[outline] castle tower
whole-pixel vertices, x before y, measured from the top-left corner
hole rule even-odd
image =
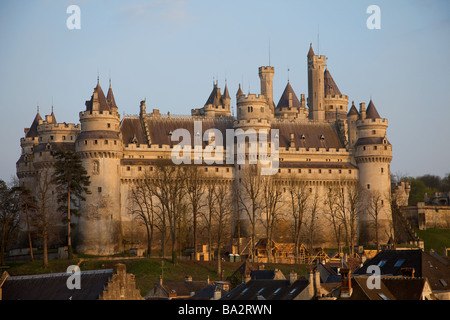
[[[359,169],[359,181],[367,196],[364,205],[359,216],[360,236],[360,242],[364,244],[369,242],[374,243],[375,237],[375,228],[373,215],[377,214],[378,226],[378,236],[380,244],[387,243],[389,234],[391,234],[390,225],[392,217],[390,203],[391,186],[390,173],[390,163],[392,159],[392,147],[386,137],[386,132],[388,125],[387,119],[381,118],[371,99],[366,111],[364,103],[360,104],[360,119],[356,121],[357,136],[357,140],[354,146],[355,161]]]
[[[261,87],[261,94],[265,96],[267,100],[268,106],[272,112],[273,114],[275,106],[273,100],[273,83],[274,71],[274,67],[270,66],[262,66],[260,67],[259,68],[259,75]]]
[[[320,121],[325,120],[325,113],[324,94],[325,90],[324,81],[324,70],[326,63],[326,56],[319,56],[315,55],[311,45],[307,56],[308,58],[308,93],[307,104],[309,108],[309,118],[313,120]]]
[[[348,100],[348,96],[342,94],[330,73],[328,67],[324,72],[324,99],[325,119],[333,121],[338,119],[342,120],[346,118],[347,112]]]
[[[259,175],[262,167],[268,167],[268,163],[262,163],[261,160],[262,147],[266,148],[266,155],[270,157],[271,148],[269,146],[272,142],[270,132],[271,126],[271,122],[274,116],[273,100],[272,95],[272,80],[274,67],[259,67],[259,74],[261,81],[261,92],[259,95],[250,93],[246,95],[243,94],[240,85],[236,95],[237,99],[237,118],[234,122],[235,136],[235,152],[236,156],[235,167],[235,180],[242,193],[245,194],[245,185],[249,183],[248,176],[252,170]],[[250,236],[250,224],[248,216],[241,208],[236,208],[236,216],[233,220],[236,224],[239,220],[240,236]],[[266,133],[267,142],[263,146],[261,142],[261,133]],[[236,230],[237,225],[234,225],[232,230]],[[268,94],[269,98],[265,95]]]
[[[347,115],[348,129],[348,134],[349,148],[352,149],[355,144],[357,140],[357,132],[356,123],[360,116],[354,104],[354,101],[352,101],[352,105]]]
[[[121,251],[122,242],[120,208],[120,160],[123,154],[122,143],[119,126],[120,119],[111,86],[106,98],[99,83],[97,83],[90,101],[86,101],[86,110],[80,113],[81,132],[76,141],[76,152],[81,156],[83,164],[90,177],[91,183],[90,188],[91,194],[86,195],[86,201],[81,203],[81,215],[78,222],[78,234],[74,237],[76,248],[79,253],[103,255],[113,254]]]

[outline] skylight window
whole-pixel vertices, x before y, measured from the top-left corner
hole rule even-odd
[[[277,294],[281,289],[282,288],[278,288],[274,293],[275,294]]]
[[[382,293],[378,293],[379,296],[384,300],[390,300],[387,296]]]
[[[266,288],[262,288],[256,293],[259,294]]]
[[[242,296],[248,289],[249,288],[245,288],[241,293]]]
[[[439,283],[440,282],[442,286],[446,287],[447,286],[447,282],[443,279],[439,279]]]
[[[298,289],[296,288],[295,288],[288,293],[291,295]]]
[[[383,267],[387,260],[381,260],[378,265],[378,267]]]
[[[394,267],[399,267],[404,263],[405,259],[400,259],[395,263]]]

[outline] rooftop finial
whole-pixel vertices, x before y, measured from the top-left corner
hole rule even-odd
[[[289,79],[290,81],[289,76],[289,72],[290,70],[288,66],[287,70],[287,74],[288,80],[287,78],[289,84]]]

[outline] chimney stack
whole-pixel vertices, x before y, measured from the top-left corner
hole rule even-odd
[[[414,277],[415,269],[411,267],[406,267],[408,268],[401,268],[401,272],[403,277]]]
[[[346,298],[347,298],[351,297],[352,293],[351,282],[351,274],[350,269],[345,268],[342,268],[340,272],[341,274],[341,297]]]
[[[297,273],[296,273],[292,271],[289,274],[289,281],[291,286],[295,281],[297,281]]]

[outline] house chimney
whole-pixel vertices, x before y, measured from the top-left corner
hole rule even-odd
[[[188,275],[185,277],[185,282],[192,282],[192,276]]]
[[[409,267],[407,268],[401,268],[401,272],[403,277],[414,277],[415,270],[413,269],[415,268]]]
[[[258,270],[264,270],[264,265],[263,264],[258,266]]]
[[[160,275],[159,279],[159,283],[162,287],[163,284],[163,280],[162,275]]]
[[[315,297],[315,293],[314,276],[312,269],[308,276],[309,285],[308,286],[308,293],[311,298],[311,299]]]
[[[347,298],[351,297],[352,293],[351,282],[351,274],[350,270],[346,268],[342,268],[340,272],[341,274],[341,297],[346,298]]]
[[[216,287],[214,293],[213,299],[215,300],[219,300],[221,297],[221,289],[218,287]]]
[[[251,279],[250,275],[248,272],[245,276],[244,281],[244,283],[246,283],[250,281]]]
[[[321,281],[320,277],[320,273],[317,269],[314,273],[314,287],[316,296],[320,295],[321,289],[321,284],[320,286]]]
[[[296,273],[292,271],[289,274],[289,281],[291,286],[295,281],[297,281],[297,273]]]

